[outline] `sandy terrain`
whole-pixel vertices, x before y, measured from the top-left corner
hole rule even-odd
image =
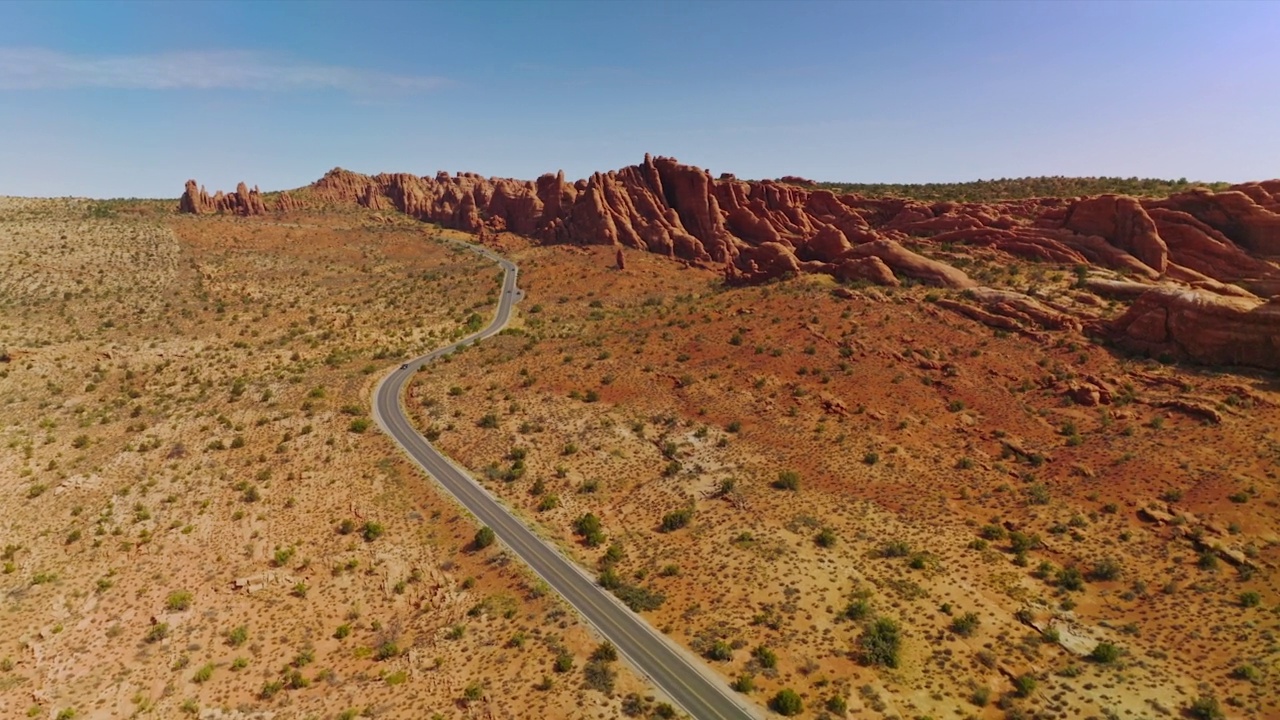
[[[1028,336],[996,332],[933,303],[952,292],[917,288],[855,290],[850,300],[835,296],[830,278],[802,278],[762,287],[724,289],[715,273],[626,250],[626,271],[616,270],[612,248],[529,247],[504,236],[527,293],[513,331],[420,373],[408,401],[424,430],[544,532],[625,594],[663,602],[645,613],[655,625],[698,652],[763,706],[783,687],[799,692],[806,716],[965,717],[1160,717],[1215,703],[1231,717],[1280,717],[1277,563],[1277,473],[1280,466],[1280,384],[1273,375],[1172,365],[1119,354],[1068,330]],[[985,284],[1034,293],[1058,303],[1099,302],[1072,289],[1072,268],[1028,263],[1007,266],[975,260],[965,269]],[[863,644],[877,617],[900,626],[897,668],[873,662]],[[1088,376],[1111,389],[1113,397],[1097,406],[1078,405],[1066,388]],[[604,537],[593,547],[574,528],[586,512],[600,518]]]
[[[496,298],[496,270],[486,262],[432,240],[442,233],[417,223],[387,224],[367,213],[322,214],[282,221],[174,218],[152,206],[125,207],[80,201],[0,199],[0,546],[4,549],[0,579],[0,717],[412,718],[447,717],[616,717],[625,705],[657,709],[645,687],[620,663],[596,663],[591,690],[585,670],[597,640],[499,549],[471,550],[473,526],[367,422],[368,394],[379,373],[401,358],[442,344],[488,312]],[[563,653],[574,667],[563,674],[553,667]]]

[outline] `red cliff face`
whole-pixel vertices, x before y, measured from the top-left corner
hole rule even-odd
[[[472,233],[508,231],[546,243],[620,245],[691,262],[722,267],[729,283],[755,283],[794,273],[821,272],[842,279],[890,285],[909,280],[956,289],[976,285],[960,268],[921,253],[943,256],[962,247],[977,253],[997,252],[1038,261],[1110,268],[1142,280],[1228,296],[1251,298],[1280,295],[1280,267],[1267,258],[1280,256],[1280,181],[1243,184],[1217,194],[1199,189],[1154,201],[1111,195],[1074,199],[1048,198],[989,203],[925,202],[834,193],[790,175],[778,181],[741,181],[726,173],[715,179],[706,171],[669,158],[645,156],[642,163],[569,183],[562,173],[544,175],[533,182],[460,173],[363,175],[337,168],[309,187],[281,195],[273,210],[287,211],[310,206],[353,204],[380,211],[393,208],[414,217]],[[241,184],[234,193],[211,196],[190,180],[179,204],[181,212],[256,215],[268,212],[260,193]],[[1207,351],[1185,353],[1195,357],[1214,355]]]

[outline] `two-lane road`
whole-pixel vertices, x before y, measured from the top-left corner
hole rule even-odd
[[[412,360],[383,378],[373,392],[373,414],[377,424],[395,440],[404,451],[477,518],[478,522],[493,528],[498,538],[615,646],[627,661],[690,715],[699,720],[758,718],[760,711],[748,705],[694,657],[655,630],[641,617],[630,611],[548,543],[539,538],[463,470],[438,451],[415,431],[399,403],[404,386],[420,366],[463,345],[487,338],[503,330],[521,293],[517,286],[517,265],[484,248],[468,245],[470,249],[493,260],[505,270],[499,304],[492,323],[483,330],[456,343]]]

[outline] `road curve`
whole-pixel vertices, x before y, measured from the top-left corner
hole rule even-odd
[[[418,434],[401,408],[400,399],[405,384],[421,366],[462,346],[490,337],[504,329],[516,303],[524,295],[517,287],[518,266],[483,247],[466,245],[469,249],[495,261],[505,270],[499,304],[492,322],[486,328],[455,343],[412,360],[388,373],[376,386],[373,396],[373,418],[414,461],[481,522],[494,530],[496,537],[579,612],[598,632],[614,644],[625,659],[687,713],[698,720],[736,720],[759,717],[760,711],[743,703],[736,694],[697,659],[657,631],[601,587],[580,568],[531,531],[462,469],[453,463]]]

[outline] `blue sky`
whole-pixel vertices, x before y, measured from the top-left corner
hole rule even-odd
[[[305,185],[336,165],[366,172],[459,170],[526,178],[562,168],[572,178],[639,162],[647,151],[746,178],[795,176],[859,182],[925,182],[1033,175],[1121,175],[1239,181],[1280,175],[1280,2],[770,3],[761,2],[377,3],[0,3],[0,194],[175,197],[189,176],[213,188],[230,188],[241,179],[269,190]]]

